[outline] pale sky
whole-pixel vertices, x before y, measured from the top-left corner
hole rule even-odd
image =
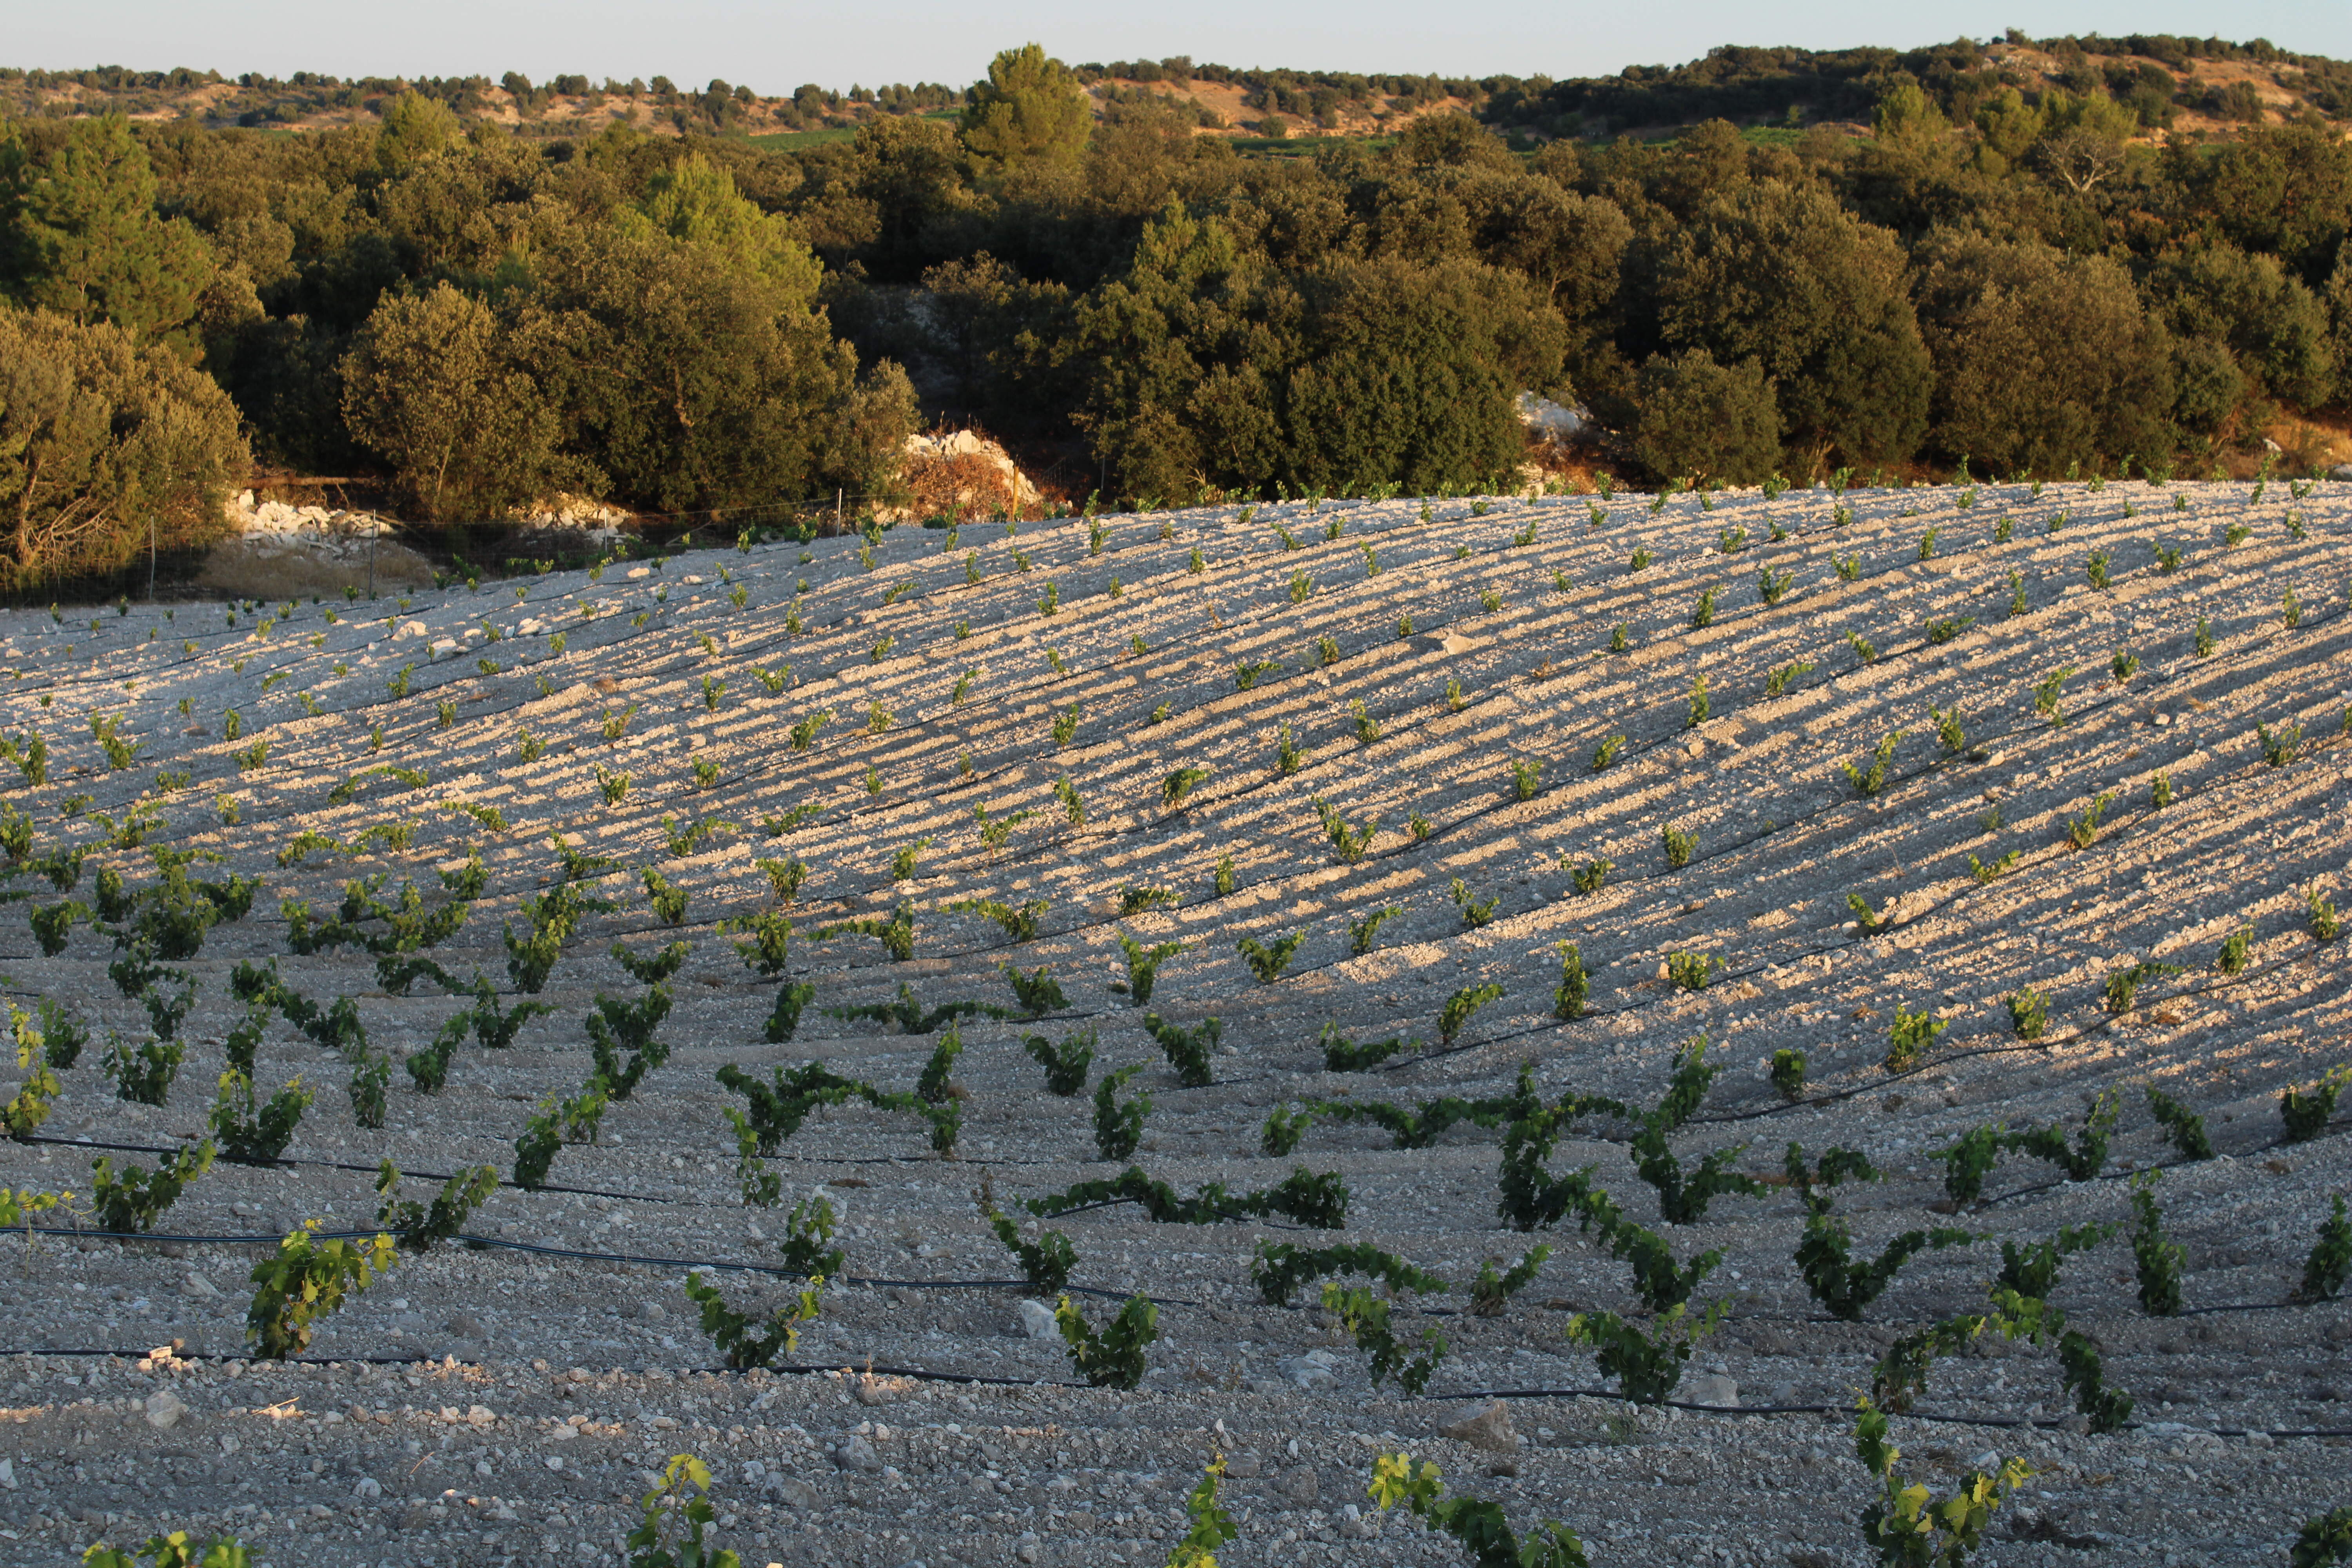
[[[1680,64],[1719,44],[1911,47],[1960,37],[1992,37],[2012,24],[2032,34],[2158,32],[2269,40],[2292,51],[2352,58],[2352,5],[2338,0],[2242,0],[2226,7],[2167,0],[2048,0],[1992,9],[1945,0],[1837,0],[1780,5],[1718,0],[1627,0],[1591,8],[1470,0],[1406,5],[1396,0],[1310,0],[1280,7],[1213,0],[1129,12],[1124,7],[1061,0],[994,7],[931,0],[875,0],[856,5],[757,4],[743,0],[404,0],[359,5],[338,0],[0,0],[0,65],[59,68],[110,63],[148,69],[179,66],[284,77],[299,68],[348,77],[584,73],[593,79],[665,76],[696,88],[715,77],[777,95],[810,80],[829,88],[931,79],[960,87],[982,75],[995,50],[1034,39],[1069,63],[1183,55],[1232,66],[1552,78],[1611,74],[1630,64]]]

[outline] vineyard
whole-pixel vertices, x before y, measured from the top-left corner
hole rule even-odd
[[[279,1563],[674,1563],[721,1547],[754,1564],[1447,1563],[1734,1564],[2352,1562],[2346,917],[2352,914],[2352,504],[2336,486],[2141,478],[1487,499],[1386,497],[891,529],[472,567],[404,597],[14,611],[0,646],[5,1002],[16,1047],[0,1153],[0,1406],[18,1429],[0,1474],[0,1556],[59,1564],[178,1530]]]

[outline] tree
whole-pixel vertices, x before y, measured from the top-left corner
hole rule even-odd
[[[1074,159],[1086,144],[1091,123],[1091,107],[1074,73],[1059,60],[1047,57],[1041,46],[1034,43],[999,53],[989,66],[988,80],[970,88],[960,127],[963,144],[980,168],[1000,174],[1032,162]]]
[[[1657,305],[1661,336],[1667,349],[1705,348],[1719,364],[1753,360],[1774,384],[1785,444],[1807,448],[1817,461],[1833,450],[1856,462],[1896,462],[1914,452],[1925,430],[1931,370],[1904,286],[1906,259],[1895,235],[1850,216],[1823,190],[1765,180],[1714,198],[1668,244],[1658,263]]]
[[[1517,163],[1499,137],[1465,113],[1452,112],[1423,116],[1410,122],[1392,143],[1388,156],[1405,168],[1434,166],[1513,170]]]
[[[1188,495],[1207,485],[1259,491],[1275,484],[1330,494],[1388,481],[1423,491],[1514,479],[1525,442],[1512,405],[1519,389],[1556,384],[1568,332],[1528,279],[1457,256],[1427,266],[1394,256],[1366,260],[1337,256],[1286,274],[1245,253],[1222,220],[1195,218],[1173,203],[1145,232],[1129,273],[1092,292],[1077,310],[1076,361],[1089,386],[1085,419],[1121,494]]]
[[[389,173],[440,153],[463,138],[459,119],[446,103],[409,90],[392,98],[382,110],[382,128],[374,149],[379,166]]]
[[[204,239],[184,221],[162,219],[155,214],[156,181],[147,156],[120,114],[76,121],[61,146],[45,160],[32,160],[13,126],[0,125],[0,287],[20,305],[54,311],[77,322],[110,321],[140,340],[167,342],[193,357],[198,300],[214,267]]]
[[[2229,244],[2213,242],[2163,257],[2147,281],[2147,292],[2166,311],[2174,331],[2184,337],[2205,337],[2224,343],[2239,364],[2272,396],[2307,409],[2328,402],[2336,390],[2336,365],[2327,311],[2316,296],[2270,255],[2250,255]]]
[[[531,259],[531,285],[515,324],[520,353],[528,358],[561,423],[556,449],[602,473],[614,496],[650,510],[668,511],[798,500],[832,488],[836,413],[856,382],[856,353],[833,337],[824,310],[766,275],[747,273],[707,246],[602,229],[559,230]]]
[[[396,485],[419,520],[437,521],[495,518],[545,491],[563,468],[553,451],[559,424],[536,379],[520,363],[511,339],[484,303],[443,281],[425,295],[389,295],[370,318],[342,365],[344,416],[352,435],[392,466]]]
[[[639,203],[617,215],[622,232],[644,236],[659,233],[711,248],[744,270],[762,275],[805,298],[814,298],[822,270],[812,251],[794,236],[788,219],[763,212],[739,193],[734,177],[697,152],[650,180]]]
[[[1773,473],[1780,458],[1780,415],[1773,390],[1754,360],[1730,366],[1718,365],[1704,348],[1672,356],[1655,356],[1642,368],[1635,390],[1639,416],[1634,451],[1640,461],[1660,479],[1717,479],[1736,485],[1757,484]]]
[[[2105,257],[2072,257],[2046,245],[1947,235],[1924,253],[1916,295],[1922,331],[1935,365],[1934,442],[1948,458],[1971,457],[1985,471],[2053,473],[2127,453],[2166,450],[2173,442],[2166,419],[2176,398],[2169,333],[2142,302],[2124,268]]]
[[[108,323],[78,323],[56,315],[0,308],[0,582],[16,588],[47,574],[117,566],[154,538],[167,546],[194,542],[224,528],[223,502],[250,461],[232,404],[215,384],[172,353]]]
[[[2206,165],[2189,193],[2195,215],[2209,216],[2223,234],[2246,251],[2273,253],[2307,283],[2316,287],[2328,278],[2344,248],[2344,237],[2352,224],[2352,150],[2327,125],[2300,121],[2282,126],[2252,129]]]

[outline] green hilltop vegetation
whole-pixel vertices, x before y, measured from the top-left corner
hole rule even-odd
[[[1694,62],[1579,80],[1240,70],[1181,59],[1066,66],[1036,46],[1005,51],[963,92],[932,83],[761,96],[745,86],[478,78],[414,81],[124,71],[0,71],[1,441],[37,457],[0,479],[0,572],[13,587],[121,563],[149,540],[201,541],[252,466],[365,479],[415,524],[492,521],[559,489],[656,514],[905,502],[904,438],[937,420],[979,424],[1064,483],[1054,499],[1150,500],[1520,488],[1529,449],[1513,402],[1525,390],[1589,408],[1609,439],[1557,472],[1738,484],[1853,469],[2021,473],[2325,467],[2352,397],[2352,67],[2271,47],[2161,37],[2031,38],[1911,50],[1720,48]]]

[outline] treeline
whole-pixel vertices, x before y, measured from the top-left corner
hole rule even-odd
[[[1124,98],[1094,121],[1072,71],[1034,47],[999,56],[957,121],[877,115],[847,141],[787,156],[715,136],[526,139],[461,121],[441,99],[403,93],[375,124],[292,138],[106,121],[15,122],[0,132],[0,288],[29,319],[10,329],[57,347],[0,360],[0,374],[50,374],[54,398],[131,406],[107,374],[142,376],[192,411],[170,428],[226,432],[195,472],[233,472],[241,438],[267,459],[320,474],[381,470],[416,519],[486,519],[561,487],[666,513],[893,493],[896,454],[923,406],[1079,457],[1112,499],[1514,484],[1525,450],[1511,401],[1523,389],[1587,405],[1624,440],[1612,459],[1662,477],[1744,480],[1925,463],[2052,474],[2125,460],[2200,470],[2259,447],[2283,411],[2337,407],[2352,390],[2352,149],[2321,122],[2263,123],[2220,148],[2148,144],[2138,112],[2103,88],[1990,90],[1895,79],[1872,104],[1874,136],[1753,140],[1715,120],[1666,144],[1556,141],[1526,156],[1465,115],[1423,117],[1384,147],[1332,140],[1311,158],[1251,159],[1149,94]],[[126,547],[154,512],[109,414],[79,489],[0,478],[0,552],[18,565]],[[201,514],[204,486],[180,486],[172,516]]]

